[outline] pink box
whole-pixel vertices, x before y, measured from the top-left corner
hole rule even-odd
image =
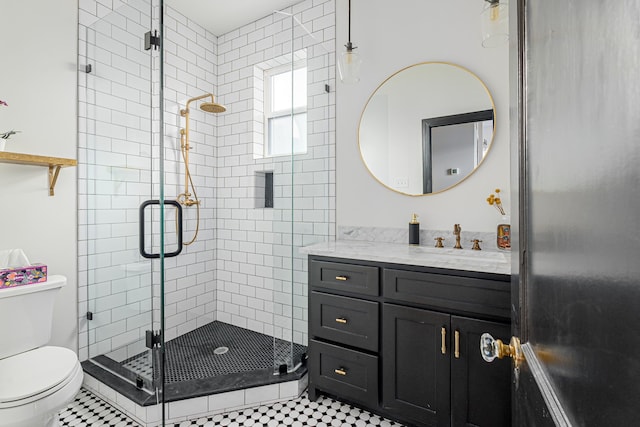
[[[43,264],[34,264],[29,266],[17,267],[9,267],[0,269],[0,289],[10,288],[35,283],[47,282],[47,266]]]

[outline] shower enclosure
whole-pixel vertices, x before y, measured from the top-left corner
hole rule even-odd
[[[181,11],[156,0],[113,1],[114,10],[87,7],[80,30],[79,180],[80,328],[81,355],[86,372],[111,385],[123,384],[123,393],[142,406],[277,382],[303,375],[307,340],[307,261],[298,248],[329,239],[335,234],[334,200],[335,166],[334,117],[335,113],[334,0],[301,2],[226,34],[215,34],[183,15]],[[227,111],[216,108],[215,115],[199,109],[205,94],[211,94]],[[188,135],[188,148],[184,149],[185,128]]]

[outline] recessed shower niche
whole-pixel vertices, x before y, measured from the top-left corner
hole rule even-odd
[[[254,190],[255,204],[256,208],[274,208],[274,175],[273,171],[262,171],[255,173],[255,186]]]
[[[141,407],[243,390],[244,403],[255,403],[252,386],[284,391],[286,381],[303,381],[307,334],[307,262],[298,247],[325,240],[335,234],[335,216],[331,213],[335,172],[328,154],[334,151],[334,94],[325,92],[325,86],[335,87],[333,31],[315,31],[334,23],[335,1],[304,1],[226,34],[214,34],[184,15],[179,8],[156,1],[130,0],[98,18],[93,0],[81,5],[80,65],[91,65],[80,72],[79,224],[80,282],[80,356],[91,379],[89,386],[97,393],[105,385]],[[306,149],[300,151],[291,131],[288,136],[291,154],[254,157],[255,145],[268,146],[269,127],[264,125],[264,99],[253,96],[256,85],[255,73],[273,58],[294,58],[293,48],[305,51],[306,109],[304,117],[293,107],[276,124],[304,129]],[[211,93],[227,110],[214,115],[196,108],[208,98],[190,103],[187,177],[180,133],[188,125],[182,111],[190,100]],[[164,23],[158,48],[144,49],[144,33],[158,28],[161,9]],[[277,60],[280,74],[290,76],[292,86],[300,76],[300,69]],[[189,193],[195,188],[198,203],[178,203],[186,188]],[[143,425],[158,421],[135,412],[121,407]],[[173,257],[181,228],[184,243],[196,237]],[[173,420],[169,403],[159,418]],[[155,203],[141,215],[140,206],[151,199]],[[302,391],[290,386],[287,397]],[[304,13],[311,9],[324,11],[322,15]],[[141,245],[152,258],[141,256]],[[273,187],[269,205],[267,187]],[[203,412],[220,410],[210,405]],[[180,225],[177,209],[183,211]]]

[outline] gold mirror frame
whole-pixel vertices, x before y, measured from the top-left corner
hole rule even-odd
[[[358,147],[362,161],[370,175],[380,184],[390,190],[405,195],[415,197],[428,196],[442,193],[457,186],[472,176],[483,163],[491,150],[495,139],[496,123],[496,107],[492,96],[486,85],[477,75],[466,68],[459,65],[447,62],[432,61],[418,63],[402,68],[385,79],[373,92],[369,97],[360,116],[358,127]],[[370,168],[365,159],[363,154],[361,136],[361,130],[363,118],[371,101],[383,86],[395,77],[405,71],[419,66],[430,65],[430,64],[450,66],[467,73],[480,83],[490,102],[493,113],[493,132],[485,154],[475,167],[466,175],[454,184],[435,192],[418,194],[404,192],[387,184],[377,177]]]

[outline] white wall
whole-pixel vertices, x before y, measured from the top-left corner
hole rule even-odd
[[[337,101],[337,226],[406,227],[413,212],[418,213],[423,228],[444,230],[452,229],[454,223],[460,223],[463,230],[494,231],[499,215],[484,201],[495,188],[501,188],[504,194],[509,194],[508,47],[485,49],[481,47],[479,15],[484,1],[452,0],[444,2],[417,0],[404,0],[400,3],[383,0],[352,0],[351,39],[364,61],[361,68],[361,81],[355,85],[338,84]],[[405,196],[387,189],[372,178],[361,160],[357,139],[360,116],[369,97],[386,78],[404,67],[424,61],[443,61],[463,66],[474,73],[485,83],[492,95],[496,106],[496,135],[490,153],[479,169],[469,178],[456,187],[441,194],[416,197]],[[348,1],[337,2],[337,46],[341,53],[347,40]]]
[[[0,5],[0,33],[2,61],[0,68],[0,98],[10,105],[0,109],[0,132],[11,129],[21,130],[7,144],[7,151],[76,159],[77,124],[76,118],[77,82],[76,66],[77,44],[77,2],[25,1],[1,0]],[[53,198],[48,195],[47,167],[0,164],[0,194],[3,204],[0,214],[0,248],[22,248],[32,261],[48,264],[49,274],[61,274],[67,276],[68,284],[58,295],[54,313],[52,343],[77,350],[77,323],[76,168],[66,168],[61,170]]]

